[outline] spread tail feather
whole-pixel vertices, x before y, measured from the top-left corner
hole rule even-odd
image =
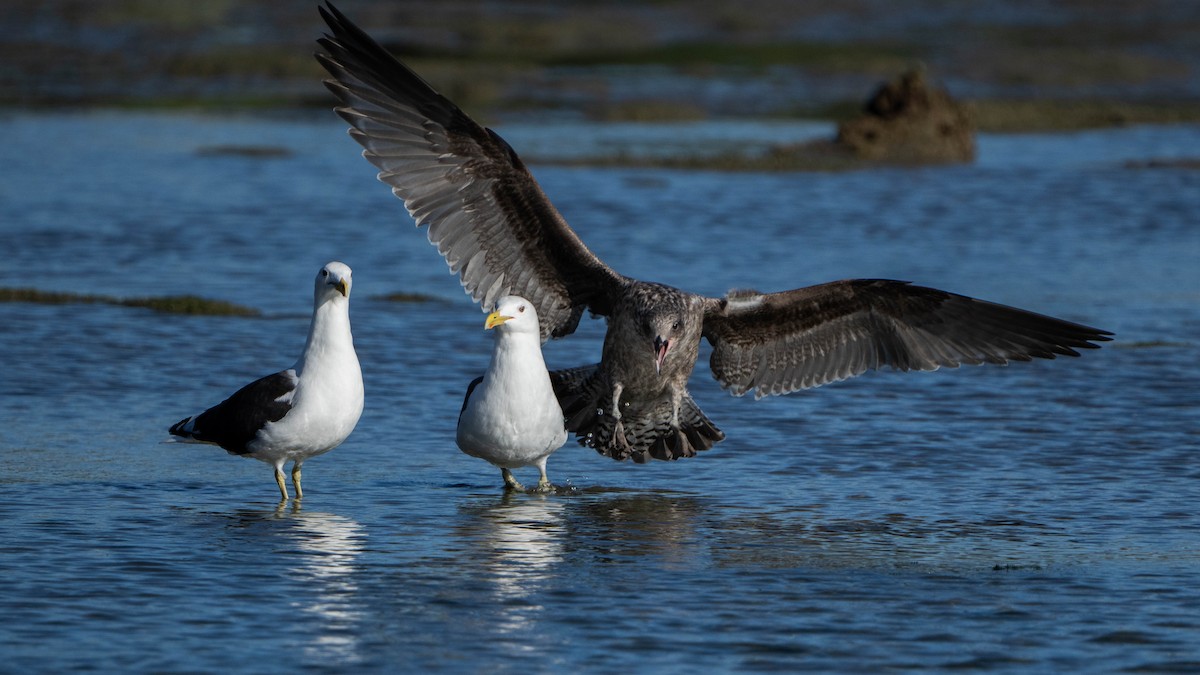
[[[643,403],[626,402],[619,420],[604,408],[611,399],[612,387],[597,365],[550,372],[551,379],[565,417],[568,430],[574,432],[579,443],[616,460],[632,459],[635,463],[645,463],[648,459],[671,460],[693,456],[724,439],[724,434],[701,410],[689,394],[685,393],[680,401],[678,429],[671,424],[673,413],[670,400],[666,398]]]

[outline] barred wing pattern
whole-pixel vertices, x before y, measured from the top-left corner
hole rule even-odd
[[[1099,347],[1092,341],[1108,341],[1109,332],[1031,312],[900,281],[856,278],[767,295],[753,291],[733,291],[723,299],[708,299],[703,333],[713,346],[710,364],[714,377],[735,396],[753,391],[756,397],[783,394],[857,376],[868,370],[888,367],[903,371],[982,364],[1080,355],[1074,350]]]
[[[379,176],[405,204],[418,226],[428,226],[428,236],[472,298],[486,309],[505,294],[521,295],[535,304],[540,320],[543,340],[573,333],[584,308],[606,316],[624,280],[595,256],[572,231],[510,146],[490,129],[484,129],[330,5],[319,10],[332,32],[317,42],[328,52],[316,57],[333,78],[325,83],[342,104],[336,112],[352,126],[350,134],[364,149],[363,155],[380,170]]]

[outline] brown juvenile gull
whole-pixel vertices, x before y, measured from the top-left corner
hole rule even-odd
[[[620,275],[598,259],[569,227],[512,148],[493,131],[483,128],[329,4],[320,10],[331,32],[318,41],[325,51],[316,57],[333,77],[325,83],[341,103],[336,112],[352,125],[350,133],[419,226],[428,226],[428,236],[472,298],[486,308],[505,294],[527,297],[540,315],[542,340],[573,333],[585,309],[609,321],[599,364],[552,373],[569,429],[579,442],[615,459],[678,459],[711,447],[725,436],[695,404],[686,387],[703,336],[713,347],[710,364],[715,379],[732,394],[779,395],[840,380],[885,366],[904,371],[1070,355],[1108,339],[1107,331],[893,279],[851,279],[777,293],[744,290],[713,298]]]
[[[291,368],[255,380],[212,408],[184,419],[169,428],[169,433],[185,442],[216,444],[231,454],[253,458],[273,465],[275,479],[283,500],[289,499],[282,466],[293,461],[292,478],[297,500],[302,498],[301,466],[306,459],[325,453],[341,444],[355,428],[364,406],[364,388],[359,362],[354,349],[349,318],[349,296],[352,284],[351,267],[336,261],[324,265],[314,280],[314,307],[308,337],[301,355]]]
[[[485,319],[485,329],[495,329],[495,342],[489,366],[484,375],[471,382],[465,395],[456,431],[456,442],[465,454],[484,459],[501,468],[506,488],[513,490],[524,489],[511,473],[511,469],[535,465],[541,473],[536,491],[548,492],[554,489],[547,476],[546,465],[548,457],[565,443],[567,436],[562,410],[557,399],[542,355],[539,323],[536,308],[527,300],[518,296],[507,296],[497,301],[495,310]]]

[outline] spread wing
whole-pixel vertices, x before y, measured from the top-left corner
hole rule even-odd
[[[752,291],[733,291],[722,300],[708,299],[704,321],[704,335],[714,347],[709,364],[716,379],[736,396],[753,390],[756,397],[782,394],[860,375],[867,370],[888,367],[898,370],[933,370],[943,366],[956,367],[961,364],[1003,363],[1064,355],[1079,356],[1075,349],[1099,347],[1094,342],[1110,340],[1107,331],[939,290],[888,280],[846,280],[768,295]]]
[[[315,56],[333,78],[324,82],[342,103],[336,112],[352,125],[350,135],[364,148],[363,155],[380,170],[379,176],[405,204],[418,226],[428,226],[428,235],[470,296],[486,309],[506,294],[520,295],[534,303],[540,319],[542,339],[573,333],[584,308],[607,316],[623,279],[596,257],[566,223],[511,147],[493,131],[484,129],[330,5],[319,9],[331,32],[317,42],[327,51]]]

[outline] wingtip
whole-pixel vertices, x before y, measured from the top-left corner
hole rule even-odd
[[[341,11],[330,1],[326,0],[324,5],[318,4],[318,10],[324,21],[328,24],[335,22],[339,22],[345,19]]]
[[[192,431],[188,426],[195,418],[195,416],[189,416],[169,427],[168,431],[172,436],[187,437],[191,435]]]
[[[1101,343],[1112,342],[1115,338],[1115,333],[1100,329],[1089,327],[1085,327],[1087,332],[1079,338],[1078,343],[1071,343],[1070,347],[1081,349],[1098,349],[1102,347]],[[1071,356],[1079,356],[1079,354],[1072,352]]]

